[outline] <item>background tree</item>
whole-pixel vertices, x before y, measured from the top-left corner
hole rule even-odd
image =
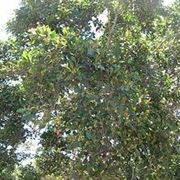
[[[39,174],[42,178],[55,177],[82,179],[178,179],[178,150],[178,120],[173,111],[179,107],[179,59],[178,55],[179,43],[179,33],[177,24],[179,23],[179,1],[169,8],[162,7],[161,1],[125,1],[121,0],[105,1],[74,0],[58,1],[40,0],[42,1],[24,0],[20,9],[16,11],[16,16],[9,24],[8,29],[15,37],[12,46],[8,46],[8,52],[1,55],[1,75],[7,83],[8,87],[4,92],[12,94],[15,101],[7,103],[7,96],[1,96],[5,108],[4,112],[17,123],[18,121],[5,105],[12,105],[18,115],[23,117],[20,121],[20,128],[14,127],[18,133],[24,130],[21,124],[30,122],[38,126],[42,145],[36,158],[36,167]],[[98,15],[107,12],[107,23],[102,22]],[[11,86],[13,78],[19,79],[17,85]],[[96,37],[101,32],[103,36]],[[21,142],[19,136],[16,142]],[[18,93],[19,97],[15,98]]]

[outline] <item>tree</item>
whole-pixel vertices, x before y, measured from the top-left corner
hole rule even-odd
[[[1,63],[2,67],[1,74],[9,84],[5,93],[14,91],[10,87],[13,78],[18,78],[18,84],[12,88],[20,89],[20,96],[23,96],[23,105],[17,105],[20,98],[15,99],[15,112],[20,114],[26,121],[25,123],[31,122],[39,126],[42,147],[36,157],[36,163],[39,174],[43,177],[58,177],[80,179],[178,179],[178,137],[178,120],[173,111],[179,107],[179,68],[178,59],[179,39],[178,24],[180,15],[178,1],[171,7],[167,8],[162,6],[161,1],[124,1],[115,0],[111,1],[99,0],[94,1],[84,0],[53,1],[45,0],[40,1],[30,0],[24,0],[20,9],[16,11],[16,16],[8,25],[9,31],[16,37],[13,47],[8,47],[8,52],[1,56]],[[103,23],[98,17],[107,11],[107,23]],[[99,38],[95,37],[99,31],[103,34]],[[8,110],[8,115],[16,121],[12,114]],[[7,98],[3,96],[5,103]],[[19,133],[20,130],[14,127]]]
[[[0,45],[0,67],[1,71],[0,76],[0,132],[0,177],[4,177],[5,175],[5,179],[10,178],[11,174],[10,172],[13,172],[14,166],[18,159],[15,152],[17,147],[20,143],[24,142],[25,138],[25,134],[26,132],[24,128],[23,128],[25,121],[22,117],[22,114],[18,112],[18,109],[23,108],[25,101],[21,90],[19,86],[12,83],[17,79],[16,74],[12,74],[13,70],[12,71],[13,64],[9,60],[10,57],[13,62],[13,58],[19,53],[16,53],[16,47],[13,41],[10,40],[6,45],[3,41]]]

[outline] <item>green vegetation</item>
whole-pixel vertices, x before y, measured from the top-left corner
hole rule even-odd
[[[0,42],[0,179],[35,180],[77,179],[108,180],[120,179],[129,180],[143,179],[154,180],[175,180],[180,177],[179,158],[179,121],[174,112],[179,108],[180,99],[179,76],[180,78],[179,53],[180,46],[179,42],[180,4],[177,0],[171,7],[164,7],[160,0],[82,0],[22,0],[21,7],[17,10],[15,18],[8,23],[8,31],[12,33],[12,37],[5,42]],[[32,137],[36,133],[40,138],[40,143],[42,147],[38,149],[33,165],[22,167],[20,161],[27,157],[16,153],[17,147],[27,139]],[[24,126],[30,123],[37,127],[35,131],[24,128]],[[107,18],[107,22],[103,22],[99,16],[103,14]]]

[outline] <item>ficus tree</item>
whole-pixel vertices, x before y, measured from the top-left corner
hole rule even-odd
[[[178,24],[180,19],[179,0],[170,7],[164,7],[161,1],[117,0],[110,1],[106,0],[97,0],[93,1],[87,0],[23,0],[20,9],[16,10],[16,16],[8,24],[8,29],[14,37],[1,45],[2,50],[0,63],[1,89],[1,101],[4,108],[1,109],[2,133],[8,144],[14,147],[33,133],[25,132],[24,125],[30,122],[36,126],[40,139],[41,147],[38,151],[35,160],[38,177],[56,179],[54,178],[65,179],[71,178],[78,179],[178,179],[179,175],[178,165],[179,159],[179,140],[178,129],[179,121],[174,112],[179,108],[179,33]],[[104,14],[107,21],[105,22],[99,17]],[[16,136],[11,134],[9,127],[11,127]],[[6,127],[5,122],[10,123]]]

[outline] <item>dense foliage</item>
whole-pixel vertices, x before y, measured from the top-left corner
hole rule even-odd
[[[180,47],[179,40],[180,2],[176,1],[171,7],[163,7],[161,0],[92,0],[22,0],[21,6],[16,12],[16,16],[8,24],[8,30],[14,35],[6,42],[1,42],[0,47],[0,170],[0,176],[5,179],[103,179],[155,179],[172,180],[180,178],[179,159],[179,137],[178,133],[179,121],[175,113],[179,106],[180,95],[179,82],[179,51]],[[35,137],[40,139],[40,146],[35,157],[33,166],[14,168],[22,159],[23,155],[16,153],[17,146],[28,138]],[[33,127],[30,131],[24,128],[29,124]],[[108,20],[103,22],[102,15]]]

